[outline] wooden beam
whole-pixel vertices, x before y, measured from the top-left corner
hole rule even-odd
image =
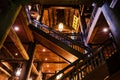
[[[65,14],[65,25],[69,26],[69,16],[70,12],[69,11],[71,10],[67,9],[66,9],[64,10]]]
[[[34,64],[32,62],[32,72],[36,74],[37,75],[39,75],[39,73],[36,68]]]
[[[9,34],[10,37],[18,49],[25,60],[29,60],[29,56],[28,55],[21,42],[15,31],[14,32],[13,28],[11,28]]]
[[[50,7],[48,10],[48,16],[49,22],[49,26],[52,27],[53,18],[52,15],[52,9]]]
[[[25,72],[24,70],[25,75],[23,76],[21,80],[24,79],[24,80],[28,80],[30,76],[31,72],[31,71],[34,66],[31,65],[33,65],[34,55],[35,52],[34,52],[36,44],[35,41],[34,43],[30,43],[29,48],[28,46],[28,51],[27,51],[30,57],[30,58],[27,63],[26,68]],[[35,69],[35,71],[36,71],[36,70]]]
[[[13,54],[4,46],[2,48],[10,55],[12,59],[14,58]]]
[[[13,71],[13,69],[11,65],[7,62],[0,62],[10,70]]]
[[[53,10],[53,26],[57,25],[57,15],[56,17],[57,13],[55,8],[51,9]]]
[[[119,13],[117,16],[117,12],[116,14],[113,9],[112,9],[106,4],[105,3],[102,7],[102,12],[108,24],[111,31],[113,40],[115,40],[117,47],[117,49],[118,47],[120,51],[120,22],[119,17],[118,19]],[[119,12],[119,11],[118,10],[118,12]]]
[[[98,10],[93,21],[89,30],[88,35],[86,41],[86,43],[88,43],[92,40],[94,40],[90,37],[92,37],[92,33],[94,30],[97,22],[100,16],[101,12],[101,8],[98,8]]]
[[[22,7],[21,5],[19,6],[10,6],[10,7],[7,13],[4,14],[7,14],[2,17],[5,19],[0,20],[1,21],[0,24],[1,28],[0,26],[0,49],[1,49],[6,38],[9,32],[10,28],[15,21],[16,18],[20,11]]]
[[[49,63],[60,64],[69,64],[66,62],[42,62],[44,63],[48,63],[51,64]]]
[[[40,62],[38,62],[37,69],[39,73],[39,74],[36,78],[36,80],[42,80],[42,70],[41,72],[42,67],[42,63]]]
[[[12,62],[16,63],[21,62],[25,62],[28,61],[22,58],[13,58],[15,59],[9,58],[0,58],[0,61],[3,62]]]
[[[7,72],[4,68],[0,67],[0,70],[10,77],[11,77],[11,74]]]
[[[30,42],[33,42],[34,41],[32,33],[29,28],[28,25],[29,24],[27,20],[27,16],[25,12],[26,11],[22,9],[21,11],[22,11],[20,15],[20,21],[22,22],[24,30],[25,30],[27,37]]]
[[[77,57],[82,59],[86,56],[82,54],[84,53],[80,53],[80,52],[76,50],[76,51],[70,47],[60,41],[56,39],[53,39],[53,37],[49,35],[38,29],[32,25],[30,25],[31,30],[32,30],[36,31],[34,33],[36,39],[41,41],[37,42],[40,43],[42,45],[43,45],[49,49],[56,54],[62,58],[67,62],[69,63],[74,62],[77,58]],[[86,46],[80,45],[81,46],[85,47]],[[72,57],[73,58],[70,57],[71,55]]]
[[[58,74],[59,75],[61,73],[63,73],[67,70],[74,66],[78,63],[79,63],[80,59],[78,59],[72,63],[64,68],[60,71],[54,75],[47,79],[48,80],[54,80]]]

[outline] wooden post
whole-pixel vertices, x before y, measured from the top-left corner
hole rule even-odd
[[[20,80],[28,80],[30,76],[32,68],[33,60],[34,56],[34,52],[36,44],[34,43],[30,43],[28,50],[28,52],[26,53],[28,53],[30,58],[24,67],[25,67],[25,69],[23,73],[24,73],[23,76],[24,74],[23,78],[22,76]]]

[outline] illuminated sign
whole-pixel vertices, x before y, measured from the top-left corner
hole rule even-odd
[[[73,22],[72,27],[76,30],[77,29],[78,21],[78,17],[74,15],[73,18]]]

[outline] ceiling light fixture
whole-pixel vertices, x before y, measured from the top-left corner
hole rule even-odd
[[[47,66],[48,67],[49,67],[48,63]]]
[[[15,26],[14,29],[15,31],[19,31],[19,27],[17,26]]]
[[[32,6],[30,5],[28,5],[28,9],[31,10]]]
[[[63,31],[63,25],[64,27],[63,23],[59,23],[58,28],[58,29],[60,32]]]
[[[108,32],[108,28],[103,28],[103,32]]]
[[[23,63],[20,63],[18,66],[18,67],[15,72],[15,76],[19,77],[21,75]]]
[[[18,53],[15,53],[15,56],[18,56]]]
[[[41,51],[45,52],[47,50],[45,48]]]
[[[47,72],[52,72],[50,70]]]
[[[46,61],[49,59],[45,58],[45,62]]]
[[[16,76],[20,76],[22,68],[18,68],[15,74]]]

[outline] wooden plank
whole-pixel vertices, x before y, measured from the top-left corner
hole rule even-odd
[[[24,29],[28,39],[30,42],[33,42],[34,40],[32,33],[29,28],[28,25],[29,24],[27,18],[27,16],[24,9],[21,10],[20,18],[19,16],[21,23],[22,21],[23,27]]]
[[[32,69],[33,73],[36,73],[34,74],[39,75],[39,73],[36,68],[34,64],[32,62]]]
[[[10,70],[13,71],[13,69],[11,65],[7,62],[0,62]]]
[[[11,28],[9,34],[10,37],[20,52],[24,59],[29,60],[29,56],[28,55],[21,42],[19,38],[13,29],[14,28]]]
[[[101,12],[101,8],[98,8],[98,10],[93,21],[88,33],[87,40],[86,38],[86,43],[88,43],[92,41],[95,35],[96,34],[93,35],[92,33],[94,30],[97,22],[100,16]]]
[[[13,60],[14,56],[5,46],[1,47],[10,55]]]
[[[30,76],[31,72],[33,66],[32,66],[34,58],[34,52],[36,44],[37,43],[30,43],[29,47],[27,52],[28,52],[30,58],[27,63],[26,68],[26,70],[24,72],[25,74],[21,80],[24,80],[22,79],[27,80],[28,80]]]
[[[0,70],[4,72],[4,73],[10,77],[11,77],[11,74],[7,72],[4,68],[0,67]]]
[[[11,6],[8,11],[7,15],[3,16],[5,18],[1,20],[3,21],[0,22],[0,49],[1,49],[6,38],[8,33],[9,33],[9,30],[12,25],[15,21],[16,18],[20,11],[22,7],[21,5],[19,6]]]

